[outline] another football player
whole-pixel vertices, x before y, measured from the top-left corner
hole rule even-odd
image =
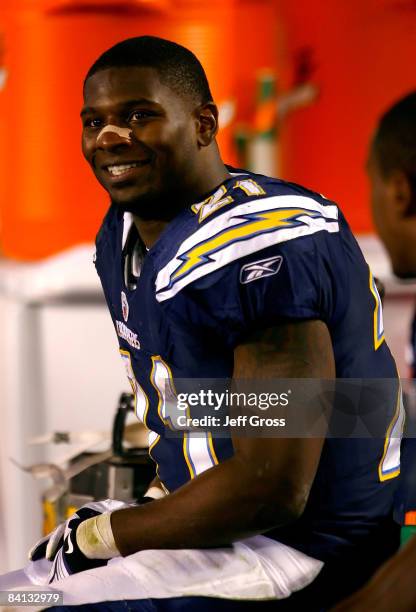
[[[371,186],[373,215],[377,230],[390,256],[393,270],[399,278],[416,278],[416,92],[412,92],[397,102],[383,114],[379,122],[370,150],[368,169]],[[414,537],[405,547],[383,566],[366,586],[337,608],[337,612],[365,612],[370,609],[380,612],[413,612],[416,608],[416,587],[413,571],[416,561],[416,541]],[[403,471],[397,498],[400,515],[416,510],[416,442],[413,429],[403,443]],[[415,378],[416,318],[412,325],[411,342],[412,353],[411,374]]]

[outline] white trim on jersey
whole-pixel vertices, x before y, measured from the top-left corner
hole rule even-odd
[[[216,462],[210,451],[208,438],[210,434],[207,432],[190,432],[184,434],[184,449],[185,457],[191,472],[191,478],[193,478],[199,474],[216,465]]]
[[[122,245],[122,249],[124,249],[127,240],[128,234],[133,223],[133,217],[132,213],[128,212],[125,212],[123,216],[123,226]]]
[[[148,434],[148,444],[149,448],[152,446],[159,437],[159,434],[158,434],[152,430],[149,429]]]
[[[159,303],[174,296],[184,287],[194,281],[238,259],[259,251],[270,246],[315,233],[323,230],[332,233],[339,231],[338,216],[338,209],[336,205],[324,205],[306,196],[284,195],[252,200],[231,208],[204,224],[181,244],[175,256],[159,271],[156,281],[156,296]]]
[[[383,459],[380,466],[380,479],[383,481],[398,475],[400,471],[401,443],[404,425],[406,416],[403,401],[402,393],[400,388],[399,392],[398,403],[398,408],[391,427],[387,435]]]

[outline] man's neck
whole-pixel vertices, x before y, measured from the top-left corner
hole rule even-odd
[[[147,249],[150,249],[154,245],[169,222],[168,220],[144,220],[137,216],[133,215],[133,220],[138,232],[140,237]]]
[[[145,219],[133,214],[133,219],[138,232],[147,249],[150,249],[157,241],[165,228],[173,218],[177,215],[179,211],[196,202],[202,201],[207,193],[211,192],[223,182],[230,177],[227,168],[222,165],[222,169],[209,183],[205,182],[203,186],[192,190],[186,195],[181,196],[181,198],[176,198],[176,201],[180,200],[181,205],[176,205],[172,199],[172,216],[168,219]]]

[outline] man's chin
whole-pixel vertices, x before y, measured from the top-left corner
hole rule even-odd
[[[175,199],[169,198],[168,194],[146,194],[139,197],[128,199],[111,198],[112,203],[123,212],[128,212],[144,220],[170,220],[178,214],[186,205],[181,202],[175,204]]]
[[[393,267],[393,271],[396,277],[397,277],[402,280],[413,281],[415,280],[416,276],[416,266],[414,265],[408,268],[402,267]]]
[[[411,248],[407,250],[404,250],[398,253],[390,253],[392,265],[393,273],[399,278],[403,280],[414,280],[416,277],[416,257],[413,256]]]
[[[112,204],[116,206],[120,211],[125,212],[129,212],[138,215],[140,212],[142,207],[135,202],[129,202],[119,201],[115,199],[112,199]]]
[[[120,210],[123,212],[129,212],[139,216],[141,216],[148,211],[152,201],[155,198],[148,194],[136,194],[132,195],[126,194],[110,194],[111,202]]]
[[[154,196],[142,196],[124,200],[116,198],[111,199],[112,203],[122,212],[128,212],[144,220],[151,220],[164,218],[166,211],[163,210],[164,205],[160,203],[165,201],[165,198],[161,199]]]

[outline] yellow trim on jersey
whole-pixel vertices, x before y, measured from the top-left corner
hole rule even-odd
[[[383,474],[382,466],[386,456],[389,446],[391,433],[396,423],[400,413],[402,401],[402,391],[400,382],[398,382],[399,386],[395,412],[393,417],[388,427],[386,434],[383,453],[382,457],[379,463],[378,470],[379,480],[382,482],[397,477],[400,473],[400,466],[395,470],[391,472]]]
[[[375,307],[373,315],[373,327],[374,347],[376,351],[385,340],[384,329],[382,334],[383,335],[379,336],[379,328],[380,318],[382,315],[382,308],[381,299],[378,293],[373,275],[369,268],[369,287],[372,294],[375,300]]]
[[[222,184],[214,193],[201,203],[192,206],[191,209],[193,212],[198,213],[199,211],[199,223],[200,223],[225,205],[232,203],[235,200],[230,196],[224,197],[227,192],[227,188]]]
[[[149,455],[152,460],[156,465],[156,474],[160,479],[159,472],[159,465],[155,458],[152,456],[151,452],[160,440],[161,437],[158,433],[156,438],[150,446],[149,444],[148,453]]]
[[[200,213],[202,208],[206,205],[211,203],[220,202],[223,196],[227,193],[227,189],[225,185],[221,185],[216,191],[201,202],[193,204],[191,207],[192,212],[196,214]],[[230,198],[230,201],[233,201],[233,198]],[[201,216],[199,220],[201,222]]]
[[[302,225],[298,220],[298,216],[321,217],[319,212],[301,208],[287,208],[274,210],[250,213],[247,217],[254,217],[253,221],[249,219],[244,223],[224,231],[217,235],[195,246],[181,256],[182,259],[186,259],[176,270],[171,277],[171,281],[175,281],[180,277],[184,276],[197,266],[214,251],[216,251],[235,241],[248,238],[253,235],[275,229],[281,228],[292,227],[296,224]]]
[[[216,192],[207,198],[202,202],[191,205],[191,209],[195,214],[199,214],[199,223],[200,223],[224,206],[235,201],[231,195],[226,196],[227,192],[225,185],[221,185],[216,191]],[[233,185],[232,189],[241,189],[247,196],[252,197],[266,195],[266,193],[258,183],[252,179],[246,179],[244,180],[238,181]]]
[[[150,381],[155,390],[157,394],[158,400],[157,412],[164,426],[166,424],[164,421],[163,417],[160,412],[160,409],[163,404],[162,396],[161,395],[160,391],[155,383],[156,360],[160,360],[161,359],[159,355],[155,356],[156,355],[151,355],[152,366],[150,374]]]
[[[130,368],[133,378],[127,375],[128,379],[133,391],[135,404],[134,408],[136,417],[139,418],[137,414],[137,389],[139,387],[144,396],[146,401],[146,405],[145,409],[143,413],[143,422],[149,431],[151,431],[147,423],[147,416],[149,408],[149,399],[142,386],[138,382],[135,376],[131,361],[131,355],[129,351],[124,349],[119,348],[120,354],[128,358]],[[149,444],[148,453],[149,455],[154,462],[156,466],[156,473],[159,477],[159,465],[157,461],[152,457],[151,452],[152,450],[160,440],[160,436],[158,433],[156,438],[150,446]]]
[[[135,376],[132,364],[131,357],[131,353],[127,350],[119,348],[120,354],[126,356],[128,359],[130,368],[133,378],[131,378],[127,375],[128,379],[134,395],[134,408],[135,416],[140,420],[142,420],[143,424],[149,429],[147,422],[147,416],[149,408],[149,399],[146,393],[143,388],[138,382]],[[139,387],[145,399],[146,405],[143,414],[143,420],[138,417],[137,412],[137,401],[138,389]]]
[[[211,431],[207,432],[207,437],[209,450],[215,465],[219,465],[219,461],[216,453],[215,450]]]
[[[252,179],[245,179],[236,182],[233,189],[239,188],[248,196],[255,196],[266,195],[266,193],[262,187],[258,183]],[[254,191],[250,191],[248,187],[245,186],[250,183],[254,188]]]
[[[188,447],[188,440],[189,434],[188,432],[184,432],[183,443],[183,452],[184,456],[190,475],[191,479],[195,479],[196,473],[193,467],[189,456]]]
[[[184,431],[183,436],[183,454],[185,459],[191,479],[194,479],[196,476],[196,470],[190,457],[189,452],[188,445],[189,435],[190,435],[188,431]],[[189,405],[187,405],[185,412],[188,419],[191,418],[191,414]]]
[[[162,409],[164,401],[160,390],[156,384],[155,378],[156,366],[158,362],[164,366],[167,370],[169,383],[174,394],[176,397],[177,393],[174,385],[172,372],[170,367],[163,359],[160,355],[152,355],[151,358],[152,363],[152,367],[150,375],[150,381],[156,392],[158,396],[158,404],[157,411],[158,415],[164,426],[168,426],[171,430],[175,430],[170,421],[171,421],[170,417],[165,418],[162,413]]]
[[[149,445],[149,454],[150,454],[152,450],[159,441],[160,440],[160,436],[158,433],[157,436],[154,441],[153,441],[151,445]]]
[[[174,383],[171,369],[167,363],[162,359],[160,355],[154,355],[151,357],[152,363],[152,368],[150,376],[150,380],[158,395],[158,407],[157,409],[158,415],[164,426],[168,426],[171,430],[175,430],[169,421],[170,417],[166,419],[162,416],[161,409],[163,405],[163,399],[160,391],[155,383],[155,374],[157,362],[161,363],[167,370],[172,390],[176,397],[177,393]],[[188,448],[188,433],[184,432],[182,448],[185,461],[189,471],[191,479],[195,478],[196,473],[189,455]],[[187,415],[190,415],[188,406],[186,410]],[[215,461],[216,455],[214,450],[213,459]],[[160,435],[159,437],[155,443],[160,440]],[[159,475],[157,469],[157,474]]]

